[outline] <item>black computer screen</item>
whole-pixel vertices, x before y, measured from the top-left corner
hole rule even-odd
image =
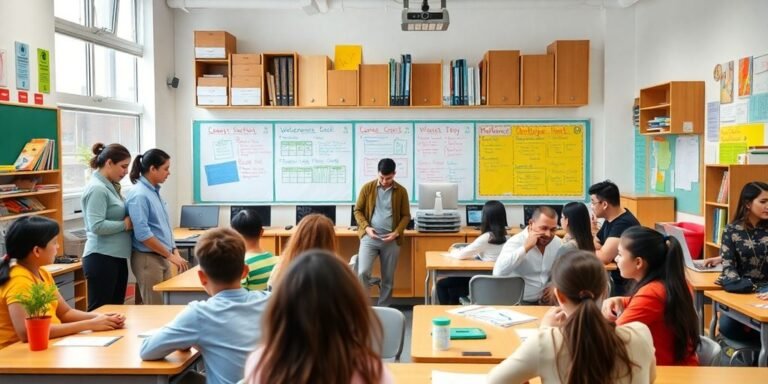
[[[539,204],[537,205],[524,205],[524,221],[523,226],[527,226],[531,219],[533,213],[536,208],[542,205],[546,205],[552,208],[557,212],[558,218],[557,225],[559,229],[561,226],[562,211],[563,205],[543,204]]]
[[[358,224],[355,217],[354,213],[354,209],[355,205],[351,206],[351,213],[350,226],[356,227]]]
[[[206,229],[216,227],[218,226],[218,222],[219,206],[211,205],[183,205],[181,208],[180,227],[184,228],[201,229]]]
[[[336,206],[312,205],[296,205],[296,223],[298,224],[304,216],[315,213],[323,214],[334,222],[335,225],[336,221]]]
[[[271,206],[259,205],[232,205],[231,210],[230,220],[239,212],[244,209],[255,211],[261,220],[263,227],[267,227],[271,226]]]

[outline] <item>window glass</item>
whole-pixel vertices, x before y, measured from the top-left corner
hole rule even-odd
[[[79,95],[88,95],[87,71],[87,57],[86,44],[84,41],[76,39],[57,33],[55,36],[55,49],[56,91],[61,92]]]

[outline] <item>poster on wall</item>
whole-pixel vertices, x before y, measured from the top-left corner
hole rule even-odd
[[[0,49],[0,87],[7,87],[7,68],[8,66],[7,61],[6,50],[2,49]]]
[[[768,54],[760,56],[753,57],[752,69],[753,73],[752,80],[752,94],[768,93]]]
[[[37,48],[38,66],[38,88],[41,93],[50,94],[50,55],[48,50]]]
[[[742,97],[744,96],[748,96],[751,94],[752,72],[752,57],[746,57],[739,60],[738,85],[738,96]]]
[[[720,80],[720,104],[730,104],[733,100],[733,91],[734,69],[734,62],[730,61],[722,65],[723,71]]]
[[[29,60],[29,47],[27,43],[15,42],[16,62],[16,88],[22,90],[30,90]]]

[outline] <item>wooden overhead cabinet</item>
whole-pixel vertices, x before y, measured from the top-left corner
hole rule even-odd
[[[361,64],[359,77],[360,85],[360,106],[389,106],[389,66],[386,64]]]
[[[502,50],[498,51],[487,51],[481,64],[484,79],[481,81],[487,88],[487,105],[520,105],[520,70],[519,59],[520,55],[518,50]],[[486,94],[486,92],[481,90],[481,94]]]
[[[327,73],[331,66],[331,61],[326,55],[315,55],[311,56],[303,55],[299,55],[298,87],[299,105],[305,107],[327,106],[327,88],[328,82]]]
[[[555,67],[555,104],[567,106],[587,105],[589,102],[589,40],[558,40],[547,46],[547,53],[554,55]]]
[[[528,106],[554,105],[554,55],[550,54],[543,55],[521,55],[521,62],[522,84],[522,104]]]
[[[328,70],[328,106],[358,106],[358,71],[344,70]]]
[[[441,77],[442,65],[438,63],[425,64],[413,63],[412,68],[411,93],[412,93],[411,102],[411,106],[440,106],[442,103],[441,87],[442,83]]]

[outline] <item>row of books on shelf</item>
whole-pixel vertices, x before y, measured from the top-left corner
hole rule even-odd
[[[443,105],[481,105],[480,91],[480,69],[473,67],[467,67],[467,59],[458,59],[444,65],[443,70]]]
[[[412,63],[410,54],[402,54],[399,63],[392,57],[389,62],[390,80],[390,105],[395,106],[406,106],[410,105],[411,95],[411,91],[410,87],[412,75]]]
[[[23,193],[41,191],[50,190],[54,190],[59,188],[59,184],[37,184],[31,187],[24,188],[16,184],[0,184],[0,196],[5,195],[10,195],[19,193]]]
[[[8,164],[4,165],[0,165],[0,172],[28,171],[47,170],[54,169],[55,147],[55,140],[44,138],[34,138],[25,144],[13,165]]]
[[[722,239],[722,234],[727,221],[727,209],[723,208],[715,208],[713,214],[712,238],[714,243],[720,244]]]
[[[9,199],[0,201],[0,216],[5,216],[18,214],[39,211],[47,209],[40,201],[35,198],[29,197],[22,197],[24,198]]]
[[[293,56],[278,56],[272,58],[272,62],[267,73],[267,94],[269,101],[269,105],[276,106],[292,106],[296,105],[295,100],[295,85],[293,80],[294,76],[294,60]]]
[[[728,203],[729,183],[729,171],[724,171],[716,200],[717,203]]]
[[[670,128],[670,118],[668,117],[658,116],[648,121],[648,131],[661,131]]]

